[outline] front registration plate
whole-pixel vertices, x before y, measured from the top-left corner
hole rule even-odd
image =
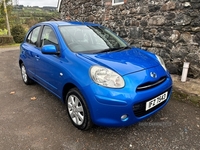
[[[146,103],[146,111],[152,108],[161,103],[167,99],[168,92],[166,92],[157,97],[147,102]]]

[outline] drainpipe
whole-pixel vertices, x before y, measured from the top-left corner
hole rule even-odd
[[[183,67],[181,80],[182,82],[186,82],[188,72],[189,66],[190,63],[188,62],[184,62]]]

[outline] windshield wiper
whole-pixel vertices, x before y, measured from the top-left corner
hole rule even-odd
[[[101,53],[115,51],[119,51],[131,48],[132,47],[126,46],[124,47],[117,47],[105,49],[101,50],[98,52],[96,53]]]
[[[107,48],[109,49],[105,49],[98,51],[100,52],[96,52],[99,53],[108,52],[118,50],[120,48]]]
[[[126,47],[121,47],[120,46],[119,51],[122,50],[130,49],[132,47],[128,46],[124,46]]]

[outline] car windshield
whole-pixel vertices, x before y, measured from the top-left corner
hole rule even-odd
[[[101,26],[93,26],[79,25],[81,26],[75,25],[77,26],[60,26],[59,28],[62,35],[67,45],[71,51],[79,53],[97,53],[113,51],[126,49],[128,46],[126,43],[112,32],[106,28]]]

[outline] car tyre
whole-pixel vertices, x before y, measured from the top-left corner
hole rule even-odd
[[[33,84],[34,82],[28,75],[26,69],[26,68],[22,62],[21,67],[21,74],[23,82],[27,85]]]
[[[93,124],[91,120],[89,110],[85,101],[82,95],[77,88],[73,88],[68,92],[66,96],[65,103],[67,107],[67,112],[69,117],[72,122],[73,125],[77,128],[81,130],[87,130],[91,128]]]

